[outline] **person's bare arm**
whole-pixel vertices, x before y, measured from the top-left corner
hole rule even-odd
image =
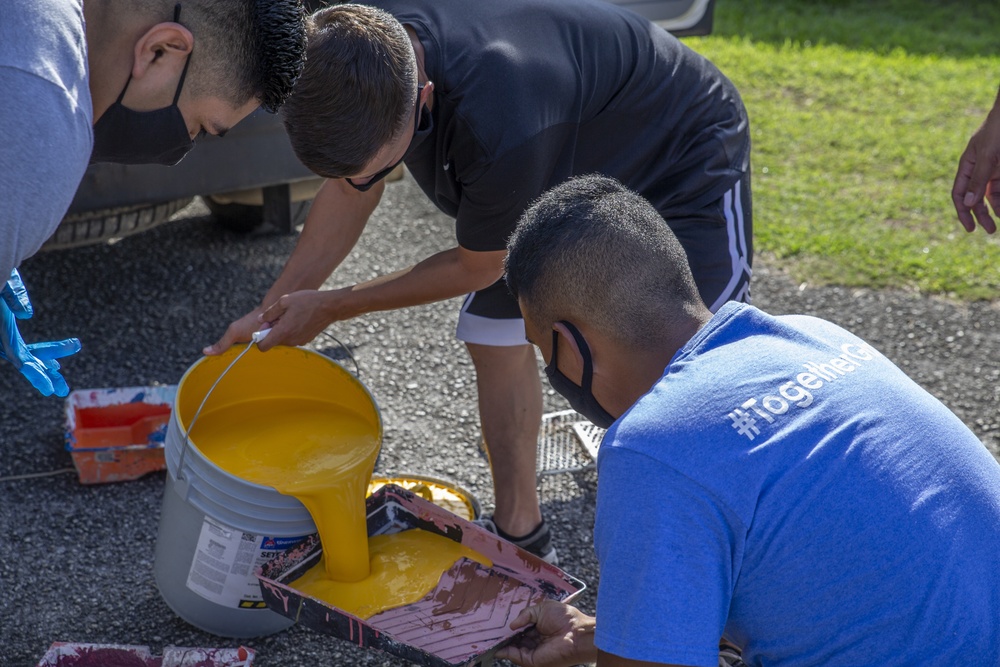
[[[260,306],[230,325],[222,339],[205,350],[205,354],[219,354],[237,341],[249,341],[251,335],[260,328],[269,327],[273,331],[258,345],[263,352],[276,345],[299,345],[307,343],[333,322],[352,318],[363,313],[395,309],[443,300],[485,288],[502,276],[505,251],[477,252],[458,247],[439,252],[408,268],[355,285],[331,290],[318,289],[354,247],[384,188],[381,183],[367,193],[359,193],[342,181],[328,181],[317,196],[301,237],[278,279],[268,291]]]
[[[301,345],[311,340],[333,322],[349,319],[368,312],[391,310],[443,300],[488,287],[502,276],[505,251],[475,252],[458,247],[437,253],[409,268],[362,283],[335,290],[302,290],[282,295],[260,314],[260,324],[269,326],[273,331],[259,346],[263,352],[275,345]]]
[[[276,281],[268,291],[257,308],[230,324],[222,338],[204,350],[204,354],[220,354],[235,343],[249,341],[251,334],[262,327],[258,316],[268,307],[274,304],[282,295],[304,289],[318,289],[341,263],[355,246],[371,214],[377,206],[384,190],[384,183],[380,183],[367,192],[359,192],[340,179],[332,179],[325,182],[317,193],[297,244]]]

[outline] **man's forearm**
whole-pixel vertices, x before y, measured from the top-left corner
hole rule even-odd
[[[376,278],[335,292],[331,301],[334,309],[330,314],[332,320],[344,319],[369,312],[391,310],[444,300],[479,290],[489,286],[502,276],[502,265],[503,253],[471,253],[456,247],[433,255],[409,268]]]
[[[297,244],[279,276],[262,300],[262,306],[267,307],[284,294],[304,289],[318,289],[354,248],[370,216],[378,204],[385,185],[381,184],[362,194],[349,188],[343,180],[327,180],[317,193]]]

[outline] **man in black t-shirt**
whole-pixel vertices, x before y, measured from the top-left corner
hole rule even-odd
[[[266,323],[274,328],[260,349],[277,344],[305,344],[331,323],[364,313],[416,305],[466,294],[456,334],[466,343],[476,369],[483,437],[490,455],[496,502],[488,527],[552,561],[555,557],[536,495],[535,457],[542,404],[536,357],[526,339],[519,309],[501,279],[507,239],[523,211],[539,194],[577,174],[598,173],[616,178],[654,203],[685,248],[702,297],[713,311],[729,300],[748,300],[752,251],[748,117],[735,87],[712,64],[645,19],[601,0],[374,0],[374,7],[345,4],[321,10],[312,17],[307,66],[284,113],[292,145],[303,163],[328,180],[317,195],[295,251],[259,307],[234,323],[207,354],[219,353]],[[399,272],[344,289],[317,291],[354,246],[384,188],[381,178],[403,161],[420,186],[442,211],[456,219],[457,245]]]

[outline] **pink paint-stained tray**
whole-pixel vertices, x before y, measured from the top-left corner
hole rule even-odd
[[[153,656],[148,646],[70,643],[66,642],[54,642],[36,667],[251,667],[255,652],[247,647],[229,648],[191,648],[165,647],[162,656]]]
[[[294,581],[321,560],[322,548],[316,535],[265,564],[258,572],[263,598],[269,608],[321,633],[328,634],[366,648],[376,649],[427,667],[450,667],[478,665],[520,633],[510,630],[509,623],[523,609],[546,598],[569,602],[583,591],[586,584],[520,548],[402,488],[389,483],[367,499],[368,535],[388,534],[418,527],[464,544],[493,561],[490,569],[463,557],[443,575],[436,588],[418,602],[381,612],[366,621],[294,589]]]

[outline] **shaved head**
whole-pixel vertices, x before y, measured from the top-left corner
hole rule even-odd
[[[584,322],[629,349],[643,349],[653,345],[663,336],[663,328],[704,309],[683,249],[659,212],[646,200],[612,178],[590,175],[571,179],[541,195],[523,215],[507,246],[506,279],[509,287],[538,326],[546,329],[558,321]]]

